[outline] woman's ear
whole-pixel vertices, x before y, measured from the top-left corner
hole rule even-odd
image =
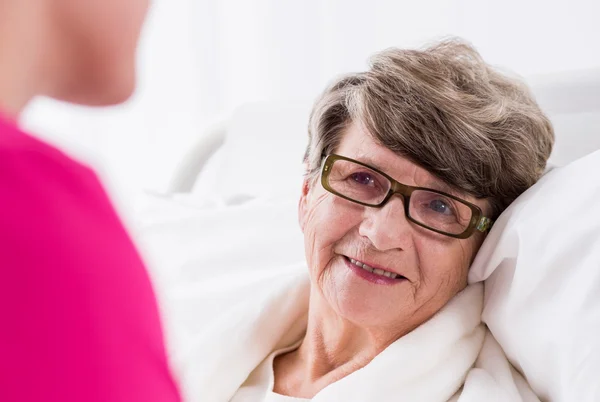
[[[303,182],[302,187],[301,195],[299,200],[298,209],[298,217],[301,230],[304,231],[305,219],[307,211],[308,195],[310,191],[310,186],[309,179],[305,178]]]

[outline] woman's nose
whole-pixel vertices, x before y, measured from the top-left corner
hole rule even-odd
[[[401,196],[395,196],[380,208],[365,207],[364,218],[359,227],[359,234],[368,238],[375,248],[381,251],[393,249],[401,249],[405,250],[412,247],[412,227],[405,214],[404,201]]]

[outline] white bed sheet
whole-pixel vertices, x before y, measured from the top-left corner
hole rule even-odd
[[[186,355],[205,328],[203,324],[216,312],[236,302],[230,297],[222,298],[232,293],[224,291],[236,286],[237,273],[252,271],[257,282],[265,275],[272,275],[273,271],[304,262],[304,240],[297,221],[297,200],[291,199],[277,201],[257,200],[240,205],[226,206],[214,204],[198,206],[198,201],[191,194],[166,196],[151,194],[143,194],[137,200],[134,230],[136,240],[148,264],[162,314],[169,355],[178,378],[185,378],[185,370],[181,365],[186,359]],[[230,278],[225,282],[221,279],[225,276]]]

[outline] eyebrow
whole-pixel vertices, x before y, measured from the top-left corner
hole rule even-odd
[[[359,152],[355,158],[355,160],[356,160],[366,164],[386,174],[391,177],[380,165],[367,155],[360,153]]]
[[[462,199],[465,199],[466,194],[441,180],[436,178],[428,172],[427,173],[432,176],[433,180],[429,180],[428,182],[423,185],[415,185],[415,187],[419,187],[433,190],[450,194]],[[376,162],[372,158],[367,155],[362,153],[358,153],[355,159],[372,167],[380,171],[393,178],[393,176],[388,173]],[[395,179],[395,177],[394,180],[399,181]]]

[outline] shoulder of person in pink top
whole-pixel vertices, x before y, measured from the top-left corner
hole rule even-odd
[[[0,314],[4,327],[0,334],[0,387],[3,401],[22,401],[59,400],[64,402],[137,400],[142,401],[179,401],[177,387],[169,371],[158,312],[151,284],[141,259],[93,172],[56,149],[22,132],[9,122],[0,120],[0,276]]]

